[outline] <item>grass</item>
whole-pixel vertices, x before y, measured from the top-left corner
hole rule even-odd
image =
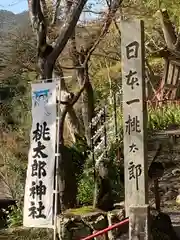
[[[79,215],[84,215],[89,213],[101,211],[92,207],[94,206],[82,206],[84,207],[73,209],[69,209],[65,212],[68,214]]]
[[[154,108],[150,107],[148,110],[148,129],[151,130],[161,130],[166,129],[171,126],[180,126],[180,105],[178,104],[176,104],[172,103],[174,104],[163,105],[165,106]]]
[[[170,127],[180,127],[180,104],[174,103],[169,103],[167,104],[159,107],[153,108],[155,107],[148,107],[148,121],[147,126],[148,130],[162,130],[167,129]],[[118,123],[121,129],[122,129],[123,123],[124,122],[123,119],[122,112],[119,112],[117,116],[118,118]]]
[[[51,229],[39,229],[18,227],[18,228],[2,230],[0,232],[0,240],[46,240],[53,239],[53,230]]]

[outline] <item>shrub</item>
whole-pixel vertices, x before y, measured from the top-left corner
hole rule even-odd
[[[80,205],[92,205],[93,201],[93,197],[94,183],[93,178],[88,176],[84,174],[82,178],[80,180],[78,184],[78,194],[77,198]]]
[[[7,221],[8,227],[11,227],[9,228],[14,227],[21,226],[23,221],[23,215],[22,208],[18,203],[18,206],[14,206],[10,207],[10,209],[7,213]]]

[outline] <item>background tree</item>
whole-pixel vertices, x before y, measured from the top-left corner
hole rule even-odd
[[[63,137],[64,123],[67,112],[70,122],[70,126],[73,126],[74,134],[79,134],[86,139],[87,145],[90,146],[91,142],[91,134],[90,127],[91,120],[94,115],[94,96],[92,84],[89,75],[89,62],[92,54],[100,42],[105,36],[122,1],[123,0],[114,0],[107,2],[107,11],[102,16],[102,23],[100,20],[99,22],[97,30],[92,34],[84,36],[86,40],[85,44],[80,44],[76,35],[78,20],[86,5],[88,9],[88,0],[82,0],[76,1],[68,0],[62,2],[58,0],[54,7],[52,1],[36,0],[29,0],[29,13],[32,25],[37,37],[37,52],[39,72],[39,78],[51,81],[53,75],[60,78],[62,88],[61,101],[60,132],[60,140],[61,152],[63,153],[64,138]],[[61,55],[65,48],[68,49],[72,64],[69,68],[73,70],[75,78],[77,81],[80,89],[75,93],[69,90],[65,81],[63,68],[61,65]],[[60,178],[59,182],[61,205],[62,209],[69,207],[75,203],[69,204],[68,199],[73,199],[73,196],[65,198],[67,187],[66,189],[68,178],[74,173],[70,172],[71,166],[67,170],[64,160],[68,158],[63,155],[60,164]],[[73,106],[81,96],[82,121],[79,120]],[[60,8],[61,15],[58,14]],[[75,182],[72,178],[70,182]],[[57,29],[60,30],[57,34]],[[59,57],[60,61],[57,61]],[[83,127],[81,127],[83,122]]]

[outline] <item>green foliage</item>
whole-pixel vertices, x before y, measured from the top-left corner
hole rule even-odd
[[[87,144],[84,139],[79,137],[80,136],[76,136],[77,141],[73,144],[70,146],[68,146],[66,147],[68,151],[71,156],[73,164],[73,169],[75,173],[77,181],[81,178],[81,174],[82,174],[85,162],[88,156],[88,149],[89,151]]]
[[[8,215],[7,220],[8,227],[12,228],[17,227],[22,225],[23,221],[23,217],[22,206],[17,205],[19,206],[15,207],[17,206],[12,206],[9,211]]]
[[[6,94],[2,100],[0,116],[0,128],[1,132],[0,147],[0,164],[4,164],[4,168],[0,170],[5,177],[5,180],[10,189],[11,194],[14,199],[21,199],[24,193],[24,187],[26,171],[27,158],[29,137],[28,135],[28,131],[30,128],[31,118],[29,108],[30,110],[30,86],[28,83],[28,77],[19,70],[14,75],[4,79],[2,87]]]
[[[122,201],[124,198],[124,167],[122,155],[121,155],[123,151],[123,143],[122,138],[121,140],[116,142],[112,143],[108,152],[108,162],[109,178],[111,179],[112,189],[114,193],[114,197],[117,202]]]
[[[2,86],[5,90],[5,94],[6,96],[3,100],[3,110],[0,115],[0,125],[2,128],[2,122],[6,123],[6,127],[10,128],[13,130],[18,130],[19,132],[19,126],[22,131],[28,128],[29,128],[31,119],[29,110],[30,108],[30,86],[28,83],[28,79],[27,75],[18,73],[16,75],[9,77],[5,79]]]
[[[15,140],[13,140],[9,138],[5,138],[6,140],[6,144],[1,141],[0,142],[0,156],[1,162],[4,166],[5,167],[1,168],[1,172],[4,176],[5,178],[5,182],[7,186],[7,190],[11,195],[13,199],[17,199],[20,201],[22,197],[24,194],[24,187],[26,170],[27,158],[26,154],[25,157],[21,152],[21,147],[19,150],[17,145],[15,144]]]
[[[0,239],[5,240],[41,240],[46,240],[53,239],[53,230],[51,229],[33,228],[27,228],[17,227],[17,228],[2,230],[0,232]]]
[[[91,205],[93,202],[93,194],[94,184],[93,177],[88,174],[89,175],[84,174],[83,175],[78,184],[78,194],[77,198],[80,205]]]
[[[70,214],[78,215],[82,215],[94,212],[97,212],[98,210],[94,208],[92,207],[94,206],[82,206],[84,207],[73,209],[69,209],[65,212],[69,215]]]
[[[176,104],[170,104],[166,105],[161,106],[163,107],[153,108],[149,108],[148,121],[148,129],[157,130],[167,129],[169,126],[174,125],[180,125],[180,105]]]

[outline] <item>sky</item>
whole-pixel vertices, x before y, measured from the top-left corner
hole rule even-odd
[[[27,0],[0,0],[0,9],[5,10],[12,11],[10,12],[16,13],[14,14],[20,13],[26,10],[28,10],[28,7]],[[89,0],[91,1],[87,1],[90,2],[98,2],[95,0]],[[98,8],[101,8],[97,6],[95,6]]]
[[[5,10],[11,11],[16,14],[19,13],[23,12],[23,11],[27,10],[28,6],[27,4],[27,0],[0,0],[0,9]]]

